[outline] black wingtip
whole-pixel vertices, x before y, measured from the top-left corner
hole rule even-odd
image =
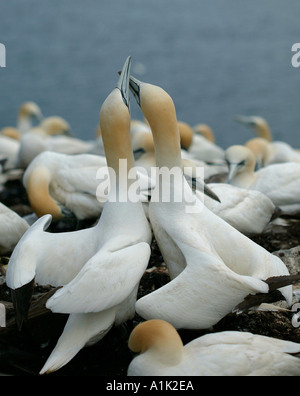
[[[300,274],[295,274],[297,275],[293,275],[277,276],[268,278],[265,282],[269,285],[269,293],[260,293],[253,295],[251,294],[246,297],[243,302],[236,306],[232,312],[237,313],[241,313],[249,310],[250,309],[263,303],[273,303],[278,301],[285,300],[285,298],[282,294],[278,289],[289,286],[293,285],[300,282]]]
[[[15,318],[19,331],[21,331],[24,323],[28,320],[28,314],[34,289],[35,282],[34,279],[32,281],[25,285],[19,288],[15,289],[11,289],[11,295],[15,311]]]

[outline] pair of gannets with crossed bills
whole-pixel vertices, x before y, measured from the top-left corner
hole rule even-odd
[[[296,162],[291,162],[268,165],[255,172],[255,157],[251,150],[247,147],[239,145],[235,145],[228,148],[225,153],[225,157],[229,167],[228,182],[233,185],[239,187],[252,190],[256,190],[261,192],[271,199],[274,204],[282,210],[283,214],[290,215],[300,214],[300,164]]]
[[[290,274],[285,265],[279,258],[274,256],[239,232],[205,207],[200,200],[196,199],[190,187],[184,178],[182,170],[180,140],[175,107],[172,99],[164,90],[156,86],[141,82],[132,77],[130,81],[130,87],[140,107],[152,130],[155,146],[156,163],[158,168],[179,169],[179,176],[175,178],[163,179],[158,171],[155,189],[152,193],[149,208],[149,216],[155,237],[169,271],[171,281],[164,286],[138,300],[136,304],[136,312],[145,319],[162,319],[168,321],[176,328],[203,329],[211,327],[236,307],[248,294],[268,293],[269,285],[263,281],[267,278]],[[288,286],[279,289],[290,305],[292,301],[292,287]],[[160,195],[166,193],[170,197],[167,203]],[[182,195],[182,200],[178,202],[173,198]]]
[[[262,166],[265,166],[270,164],[292,162],[300,162],[300,152],[285,142],[281,141],[274,141],[273,138],[270,127],[265,119],[261,117],[255,116],[245,117],[247,116],[239,116],[234,119],[240,123],[252,129],[258,137],[253,139],[252,139],[245,144],[252,150],[257,158],[258,163]]]
[[[245,332],[229,331],[225,332],[208,334],[198,338],[184,345],[178,333],[174,327],[165,321],[159,320],[151,320],[138,324],[129,337],[129,348],[140,355],[132,359],[127,372],[127,376],[300,376],[300,358],[292,355],[300,354],[300,344]]]

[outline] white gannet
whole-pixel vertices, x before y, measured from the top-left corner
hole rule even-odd
[[[239,145],[235,145],[228,148],[225,153],[225,157],[229,167],[228,179],[228,183],[242,188],[260,191],[272,200],[275,206],[279,207],[284,213],[292,215],[300,212],[300,164],[292,162],[281,164],[273,164],[263,168],[255,172],[255,158],[253,152],[247,147]]]
[[[38,217],[51,213],[53,220],[58,220],[64,217],[64,208],[72,212],[78,220],[99,217],[102,211],[105,200],[97,196],[97,190],[100,182],[97,178],[98,171],[107,165],[106,158],[101,156],[88,154],[69,155],[55,152],[45,151],[38,155],[29,165],[24,173],[23,182],[31,207]],[[108,170],[106,173],[108,178]]]
[[[208,183],[207,185],[211,191],[219,197],[220,203],[206,195],[203,202],[207,208],[227,222],[239,231],[246,235],[261,234],[268,224],[270,223],[277,212],[277,208],[269,198],[261,192],[238,187],[225,183]]]
[[[87,219],[92,219],[100,216],[107,198],[110,186],[109,179],[109,172],[106,157],[98,155],[87,154],[69,155],[60,153],[45,151],[38,155],[29,165],[24,174],[23,183],[27,193],[29,201],[33,210],[38,217],[48,214],[52,215],[53,220],[59,220],[72,213],[79,221]],[[147,174],[146,170],[140,169],[138,172],[140,187],[140,199],[147,215],[150,190],[154,187],[154,182]]]
[[[20,140],[21,136],[30,130],[34,125],[34,121],[40,122],[44,119],[40,107],[34,102],[24,102],[20,107],[18,112],[17,123],[16,127],[9,126],[5,127],[0,130],[0,138],[4,137],[2,136],[8,137],[17,141]],[[1,144],[0,147],[1,150]]]
[[[213,143],[215,143],[215,138],[214,133],[212,129],[209,125],[201,123],[194,125],[193,129],[196,134],[204,136],[206,139]]]
[[[70,313],[66,326],[55,348],[40,373],[48,373],[56,370],[69,362],[84,346],[95,342],[104,337],[114,324],[117,325],[133,317],[135,313],[135,303],[139,282],[147,267],[151,252],[150,246],[152,235],[150,225],[145,216],[141,202],[132,202],[129,193],[130,189],[134,182],[127,173],[124,180],[119,180],[122,171],[119,167],[119,159],[125,159],[128,164],[128,172],[134,169],[134,161],[130,137],[129,92],[129,76],[131,61],[130,56],[125,63],[118,85],[107,98],[102,106],[100,114],[101,128],[108,165],[117,175],[116,182],[111,191],[98,224],[98,231],[101,236],[97,252],[70,283],[56,292],[47,302],[46,306],[54,312]]]
[[[156,185],[151,197],[149,208],[149,216],[155,237],[169,271],[171,282],[138,300],[136,306],[137,313],[145,319],[165,319],[178,328],[198,329],[211,327],[231,311],[249,294],[269,292],[269,286],[262,280],[270,277],[289,274],[284,263],[248,238],[206,208],[193,194],[183,175],[182,169],[180,144],[175,107],[171,97],[161,88],[138,81],[132,77],[130,83],[131,89],[140,107],[152,130],[155,144],[156,163],[161,172],[158,172]],[[290,305],[292,301],[292,286],[280,289]],[[176,176],[163,177],[167,169],[177,171]]]
[[[20,141],[20,147],[17,160],[17,166],[26,168],[37,155],[44,151],[51,151],[69,154],[75,154],[88,153],[93,147],[92,143],[83,141],[83,140],[70,136],[70,127],[67,121],[60,117],[48,117],[37,127],[32,129],[23,136]]]
[[[292,355],[300,354],[300,344],[245,332],[230,331],[208,334],[195,339],[184,345],[176,329],[170,324],[165,321],[155,319],[141,323],[135,327],[130,336],[128,344],[130,349],[139,355],[134,358],[128,366],[127,376],[300,376],[300,358]]]
[[[182,146],[186,149],[188,153],[196,159],[201,160],[209,164],[217,164],[224,159],[224,150],[220,147],[210,140],[206,138],[203,134],[197,133],[192,128],[190,125],[184,122],[179,122],[179,126]]]
[[[28,230],[29,226],[27,222],[15,212],[6,206],[0,203],[0,255],[6,255],[12,253],[12,252],[19,241],[26,231]]]
[[[266,165],[278,163],[293,162],[300,162],[300,153],[290,145],[285,142],[279,141],[274,141],[270,128],[267,122],[264,118],[256,116],[252,116],[248,117],[244,116],[239,116],[235,118],[236,121],[245,125],[253,129],[257,136],[264,139],[268,142],[268,151],[266,156],[265,148],[261,147],[265,154],[264,163]]]
[[[5,169],[11,169],[15,168],[16,164],[16,161],[18,154],[20,146],[20,142],[17,140],[11,137],[3,135],[0,135],[0,153],[1,157],[8,159],[5,165]]]
[[[267,140],[263,138],[258,137],[249,140],[245,143],[245,147],[249,148],[253,153],[256,161],[255,170],[258,170],[268,165],[269,165],[270,159],[272,157],[274,153],[274,149],[272,146]]]

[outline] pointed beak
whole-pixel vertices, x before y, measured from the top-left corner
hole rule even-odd
[[[221,201],[219,197],[212,191],[204,181],[198,178],[187,176],[189,175],[185,175],[185,177],[193,191],[200,191],[202,192],[209,197],[216,201],[221,203]]]
[[[231,184],[230,183],[233,179],[237,173],[238,168],[238,164],[230,163],[229,166],[229,170],[227,178],[227,183]]]
[[[123,101],[130,111],[130,100],[129,81],[130,77],[131,61],[132,60],[131,56],[129,56],[126,61],[121,72],[121,73],[116,89],[117,87],[120,91],[122,96]]]
[[[208,185],[204,183],[204,194],[216,201],[220,203],[221,203],[221,201],[219,197],[207,186]]]
[[[241,124],[249,126],[250,121],[249,117],[243,116],[236,116],[235,118],[234,116],[234,121]]]
[[[130,75],[130,80],[129,85],[130,89],[138,104],[141,108],[141,106],[140,90],[142,82],[135,78],[131,76]]]

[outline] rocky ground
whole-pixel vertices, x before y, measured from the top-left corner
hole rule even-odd
[[[6,327],[0,329],[0,373],[7,375],[37,375],[54,347],[63,329],[67,316],[60,314],[53,314],[45,309],[45,302],[52,291],[52,287],[42,287],[36,284],[28,321],[22,332],[18,332],[14,318],[14,311],[9,290],[5,283],[5,266],[8,258],[1,258],[0,265],[0,302],[6,306]],[[134,326],[143,319],[136,315],[134,319],[119,327],[113,328],[105,338],[96,345],[84,349],[66,366],[57,372],[50,375],[57,376],[125,376],[129,364],[133,357],[127,346],[128,337]],[[194,331],[180,330],[180,335],[185,343],[209,331],[217,332],[227,330],[250,331],[254,333],[292,341],[300,342],[300,328],[291,323],[295,313],[281,302],[282,311],[249,311],[239,314],[230,314],[221,320],[214,328],[207,331]],[[300,221],[295,219],[285,225],[271,224],[262,235],[250,237],[256,242],[272,253],[280,257],[287,265],[292,275],[300,272]],[[168,272],[154,239],[152,245],[152,253],[149,265],[140,283],[138,298],[166,284],[169,280]],[[26,215],[32,213],[27,198],[26,193],[18,183],[10,183],[0,194],[0,201],[13,209],[21,215]],[[76,225],[68,223],[52,226],[49,232],[71,231]],[[299,286],[294,286],[295,293],[299,290]],[[295,304],[300,299],[295,296]]]

